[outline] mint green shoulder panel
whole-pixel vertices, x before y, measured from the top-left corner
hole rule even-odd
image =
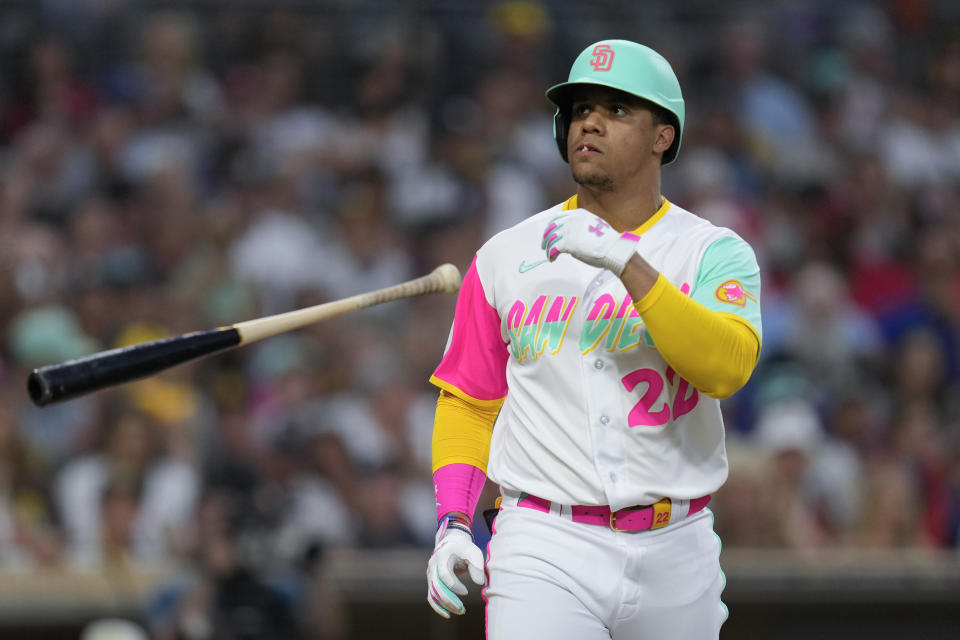
[[[761,289],[760,270],[753,250],[746,242],[738,237],[723,237],[710,244],[702,256],[691,297],[713,311],[736,314],[748,320],[762,337],[760,302]]]

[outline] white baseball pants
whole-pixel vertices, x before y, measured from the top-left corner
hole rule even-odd
[[[660,529],[638,532],[616,532],[609,528],[575,522],[555,514],[504,503],[496,519],[488,550],[487,585],[485,589],[487,640],[699,640],[716,639],[728,613],[720,598],[726,581],[719,564],[720,540],[713,530],[713,516],[709,509]]]

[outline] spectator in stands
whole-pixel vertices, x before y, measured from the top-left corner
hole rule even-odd
[[[822,426],[813,407],[807,402],[798,399],[773,404],[765,408],[759,416],[752,438],[757,449],[765,455],[766,465],[759,488],[757,509],[761,517],[758,527],[764,545],[804,550],[821,547],[828,542],[828,531],[818,512],[817,506],[808,492],[808,484],[812,476],[812,466],[824,439]]]
[[[55,516],[49,494],[49,485],[43,481],[42,467],[37,464],[37,456],[19,434],[15,411],[16,404],[10,391],[5,389],[0,396],[0,568],[8,570],[20,570],[53,565],[61,561],[61,537],[56,526]]]
[[[64,530],[67,558],[75,566],[96,567],[109,560],[107,552],[142,563],[168,562],[178,557],[183,542],[179,537],[193,516],[199,489],[199,479],[195,469],[185,461],[167,455],[155,445],[159,436],[156,425],[144,414],[119,399],[104,415],[99,442],[93,451],[72,460],[59,471],[53,483],[54,502]]]

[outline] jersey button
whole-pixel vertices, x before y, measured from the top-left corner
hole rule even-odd
[[[609,478],[612,483],[616,483],[618,479],[617,475],[616,474],[611,472],[609,475]]]
[[[604,415],[600,417],[600,421],[603,425],[607,425],[610,421],[609,417],[605,415]]]
[[[594,365],[597,370],[603,369],[604,365],[603,361],[599,359],[595,361]]]

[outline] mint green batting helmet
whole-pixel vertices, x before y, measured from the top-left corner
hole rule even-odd
[[[570,121],[570,94],[573,87],[584,84],[605,86],[622,91],[655,104],[667,111],[677,132],[673,144],[663,153],[662,163],[667,164],[676,158],[681,142],[685,113],[685,106],[678,80],[667,60],[653,49],[628,40],[605,40],[590,45],[579,54],[570,70],[568,81],[551,87],[546,93],[546,97],[557,106],[554,122],[554,136],[563,159],[567,161],[567,137]]]

